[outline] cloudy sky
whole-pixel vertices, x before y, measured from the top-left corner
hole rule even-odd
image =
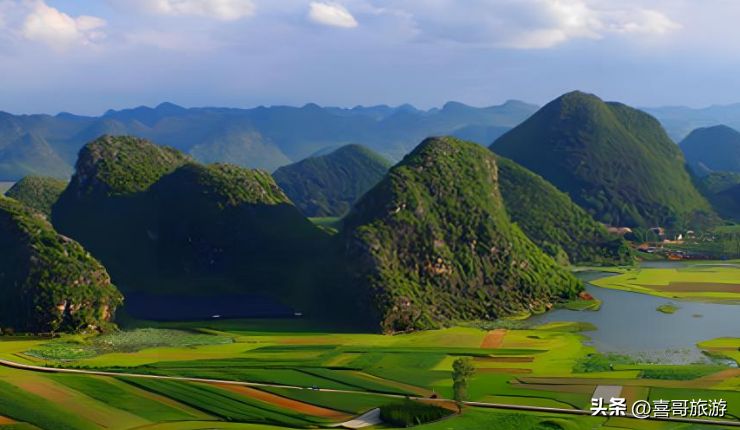
[[[696,106],[740,102],[740,0],[197,0],[0,0],[0,109],[16,113],[68,111],[96,115],[107,109],[172,102],[188,106],[236,106],[315,103],[341,106],[411,103],[425,108],[456,100],[475,105],[497,104],[512,98],[541,103],[573,88],[594,92],[603,97],[641,106],[677,104]]]

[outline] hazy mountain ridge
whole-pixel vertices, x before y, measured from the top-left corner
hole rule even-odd
[[[698,128],[711,127],[723,124],[740,130],[740,103],[735,104],[721,105],[717,105],[701,108],[694,108],[682,106],[673,106],[646,108],[642,108],[642,110],[654,116],[661,122],[668,133],[675,142],[679,142],[688,136],[690,132]]]
[[[704,175],[714,171],[740,173],[740,132],[730,127],[724,125],[695,129],[679,144],[685,156],[687,161],[697,175]]]
[[[78,151],[85,144],[103,135],[130,135],[148,139],[192,155],[201,162],[224,162],[269,170],[298,161],[324,148],[352,143],[362,144],[392,159],[399,159],[427,136],[461,133],[470,138],[470,130],[482,139],[486,139],[518,124],[534,112],[538,107],[521,102],[510,101],[498,106],[475,108],[451,101],[442,108],[422,110],[406,105],[395,107],[386,106],[358,107],[348,109],[308,104],[302,107],[275,106],[246,109],[228,108],[185,108],[169,103],[163,103],[154,108],[144,107],[107,112],[99,117],[79,116],[67,113],[55,115],[16,115],[0,112],[0,180],[14,180],[32,174],[64,178],[69,176]],[[34,148],[31,152],[19,139],[32,135]]]

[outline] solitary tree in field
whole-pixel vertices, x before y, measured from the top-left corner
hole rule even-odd
[[[468,389],[469,379],[473,376],[475,369],[470,359],[468,358],[458,358],[453,363],[453,384],[454,400],[458,402],[458,406],[461,410],[461,402],[467,400],[468,396]]]

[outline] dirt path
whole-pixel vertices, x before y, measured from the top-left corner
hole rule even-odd
[[[492,349],[493,348],[500,348],[503,343],[504,338],[507,332],[507,329],[497,329],[489,332],[481,343],[480,348]]]
[[[4,425],[15,424],[16,422],[16,421],[10,418],[4,416],[0,416],[0,425]]]
[[[343,412],[325,408],[306,403],[263,391],[248,387],[225,384],[213,383],[215,384],[209,384],[229,391],[238,394],[254,399],[287,409],[302,413],[307,415],[335,420],[347,420],[353,417]]]

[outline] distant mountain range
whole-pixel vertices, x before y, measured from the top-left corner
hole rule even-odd
[[[712,172],[729,172],[740,173],[740,132],[725,125],[720,125],[711,127],[700,128],[693,131],[679,144],[694,172],[698,175],[705,175]]]
[[[69,179],[78,150],[85,144],[103,135],[130,135],[151,140],[161,145],[171,146],[205,163],[224,162],[271,171],[314,154],[351,143],[363,144],[392,160],[398,160],[424,138],[435,135],[456,135],[486,145],[536,111],[536,106],[517,101],[510,101],[498,106],[478,108],[451,101],[439,109],[419,110],[409,105],[360,107],[348,109],[308,104],[302,107],[277,106],[248,109],[216,108],[185,108],[169,103],[164,103],[154,108],[144,107],[116,111],[111,110],[99,117],[79,116],[67,113],[55,115],[16,115],[0,112],[0,180],[17,180],[30,174]]]
[[[0,111],[0,181],[14,181],[29,175],[49,176],[69,180],[77,153],[83,145],[103,135],[129,135],[148,139],[156,143],[173,147],[203,163],[222,162],[271,171],[313,155],[319,155],[348,144],[362,144],[392,161],[398,161],[420,141],[431,136],[451,135],[465,140],[487,145],[532,115],[539,106],[513,100],[501,105],[479,108],[452,101],[439,108],[421,110],[407,104],[393,107],[384,105],[352,108],[322,107],[312,103],[301,107],[276,106],[245,109],[212,107],[186,108],[169,103],[163,103],[153,108],[144,106],[121,110],[110,110],[98,117],[61,113],[57,115],[14,115]],[[694,129],[722,124],[740,129],[740,104],[696,109],[681,107],[663,107],[642,109],[657,118],[675,142],[680,142]]]
[[[640,109],[652,115],[659,120],[669,135],[675,142],[679,142],[688,136],[694,129],[722,125],[726,125],[740,130],[740,103],[735,104],[710,106],[705,108],[692,108],[679,106],[673,107],[643,108]]]

